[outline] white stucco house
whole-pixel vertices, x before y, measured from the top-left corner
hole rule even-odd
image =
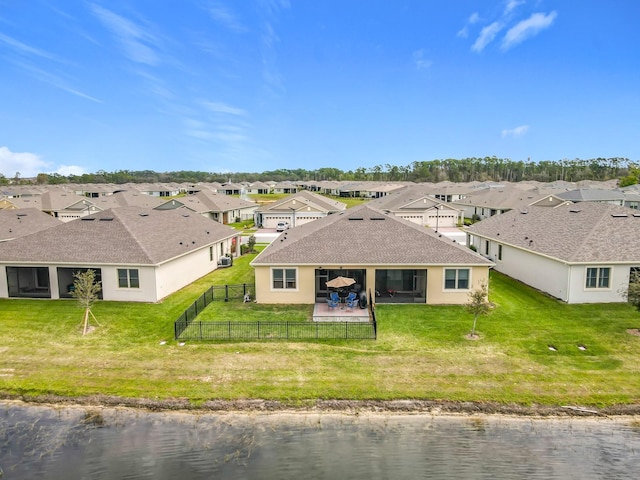
[[[105,300],[147,302],[156,302],[216,269],[221,256],[237,254],[240,244],[236,230],[184,209],[164,211],[128,206],[110,209],[13,240],[0,243],[0,298],[71,298],[74,272],[93,269],[102,286],[101,298]]]
[[[494,262],[496,270],[568,303],[601,303],[626,302],[625,293],[628,289],[631,271],[640,271],[640,213],[629,208],[600,203],[583,202],[579,204],[562,204],[554,208],[532,206],[507,212],[478,222],[467,229],[467,244],[476,248],[477,252]]]

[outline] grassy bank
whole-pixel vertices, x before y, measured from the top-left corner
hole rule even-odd
[[[72,396],[107,395],[161,400],[186,398],[196,404],[211,399],[239,400],[255,398],[295,403],[310,399],[344,399],[361,400],[418,399],[529,404],[603,406],[640,403],[640,337],[629,335],[625,330],[640,326],[640,315],[627,305],[564,305],[494,272],[491,281],[491,299],[497,307],[487,316],[479,319],[478,330],[482,337],[478,342],[465,339],[473,319],[463,308],[411,305],[380,305],[377,310],[379,319],[379,339],[375,341],[337,341],[318,343],[259,342],[178,344],[172,339],[173,321],[210,284],[252,282],[248,255],[228,268],[213,273],[158,304],[98,302],[92,310],[102,326],[83,338],[80,333],[83,312],[74,301],[0,300],[0,391],[6,395],[51,395]],[[291,309],[229,302],[209,305],[205,317],[231,320],[250,315],[262,318],[305,315],[309,307]]]

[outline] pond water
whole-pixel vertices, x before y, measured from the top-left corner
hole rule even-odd
[[[520,419],[490,416],[474,417],[366,414],[356,416],[336,414],[214,414],[152,413],[122,409],[53,408],[0,403],[0,466],[3,472],[2,479],[303,479],[416,479],[420,478],[519,479],[619,479],[636,478],[640,459],[640,419]]]

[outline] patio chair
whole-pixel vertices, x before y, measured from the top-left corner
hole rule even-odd
[[[352,292],[347,296],[345,302],[348,308],[352,309],[358,306],[359,302],[356,293]]]
[[[335,293],[335,292],[332,292],[331,296],[327,300],[328,305],[330,309],[336,308],[339,304],[339,299],[336,292],[335,299],[333,293]]]

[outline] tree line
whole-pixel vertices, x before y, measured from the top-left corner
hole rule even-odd
[[[491,156],[492,157],[416,161],[404,166],[387,164],[345,171],[337,168],[327,167],[315,169],[278,169],[255,173],[242,172],[230,173],[220,173],[197,171],[156,172],[151,170],[120,170],[112,172],[101,171],[79,175],[62,175],[55,173],[40,173],[34,183],[43,184],[86,183],[165,183],[172,182],[183,183],[214,182],[297,181],[389,181],[438,182],[505,181],[516,182],[530,180],[545,182],[559,181],[576,182],[586,180],[604,181],[618,178],[621,186],[639,183],[640,165],[626,158],[621,157],[548,161],[519,161]],[[21,179],[16,176],[11,183],[33,183],[33,180]],[[0,175],[0,184],[10,181]]]

